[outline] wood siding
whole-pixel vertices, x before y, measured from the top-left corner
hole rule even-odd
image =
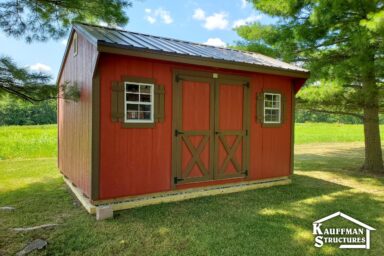
[[[292,127],[291,123],[292,119],[291,106],[292,84],[290,78],[271,75],[253,75],[251,85],[251,113],[250,154],[250,179],[263,179],[290,175],[291,161],[291,131]],[[268,90],[273,90],[282,93],[286,99],[286,108],[284,112],[283,122],[282,125],[275,127],[264,127],[256,120],[257,110],[256,105],[257,93]]]
[[[77,102],[64,100],[60,98],[58,101],[58,138],[59,142],[58,149],[58,165],[61,172],[67,177],[89,197],[91,196],[91,179],[92,157],[91,158],[92,139],[92,80],[98,54],[96,48],[88,42],[85,38],[78,34],[78,52],[75,57],[73,53],[73,46],[72,41],[64,61],[64,67],[59,81],[59,85],[65,82],[75,83],[79,86],[81,93],[80,100]]]
[[[125,56],[102,53],[99,62],[100,88],[100,190],[99,199],[106,199],[172,190],[172,135],[172,78],[174,69],[191,70],[197,70],[222,74],[229,74],[248,77],[250,81],[250,129],[249,133],[250,141],[250,155],[248,179],[255,180],[290,175],[291,157],[291,105],[292,79],[287,77],[255,73],[230,71],[222,69],[211,69],[183,64]],[[123,128],[121,124],[112,122],[111,115],[111,86],[114,81],[120,81],[123,76],[131,76],[155,79],[156,83],[164,86],[165,92],[165,113],[164,122],[156,123],[154,128]],[[284,124],[279,127],[263,127],[256,121],[256,102],[257,94],[265,89],[272,89],[280,91],[285,95],[287,100]],[[177,188],[182,188],[216,184],[220,184],[227,181],[209,181],[209,182],[178,185]],[[76,170],[80,170],[78,165],[82,164],[85,168],[80,169],[84,170],[90,167],[86,163],[72,161],[70,165]],[[84,148],[84,152],[88,152],[89,148]],[[73,145],[77,140],[73,138]],[[228,179],[232,183],[235,179]],[[90,138],[89,134],[83,137]],[[85,176],[90,175],[88,170]],[[78,53],[81,54],[81,46]],[[80,115],[74,115],[80,119]]]

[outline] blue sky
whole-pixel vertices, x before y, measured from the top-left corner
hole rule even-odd
[[[262,15],[252,8],[252,6],[244,0],[170,0],[166,1],[152,0],[135,0],[132,7],[126,10],[128,16],[130,20],[124,29],[137,32],[203,43],[220,46],[231,44],[240,39],[233,29],[236,26],[255,21],[259,21],[263,23],[267,23],[271,21],[269,17]],[[8,37],[0,31],[0,41],[1,49],[0,54],[10,56],[20,65],[28,67],[32,70],[45,72],[51,74],[55,81],[64,52],[67,38],[57,41],[50,41],[42,43],[38,42],[28,44],[22,39],[16,39]]]

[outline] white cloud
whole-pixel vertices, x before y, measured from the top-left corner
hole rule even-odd
[[[61,42],[62,45],[66,46],[67,44],[67,39],[63,39]]]
[[[209,30],[220,29],[226,29],[228,26],[229,22],[227,19],[228,14],[224,12],[219,12],[221,13],[214,13],[213,15],[206,17],[205,22],[203,26],[207,29]]]
[[[239,19],[234,22],[233,24],[233,28],[235,28],[252,23],[261,19],[262,17],[262,15],[256,15],[252,14],[252,15],[248,17],[243,19]]]
[[[173,22],[173,20],[168,11],[161,9],[157,9],[159,10],[156,10],[161,18],[165,24],[169,24]]]
[[[159,8],[155,10],[152,10],[148,8],[146,8],[145,11],[145,13],[147,13],[146,19],[149,23],[153,24],[157,22],[157,19],[159,19],[165,24],[171,24],[173,21],[172,16],[171,18],[170,12],[162,8]]]
[[[204,43],[204,44],[218,47],[226,47],[227,45],[226,43],[219,38],[210,38],[205,42]]]
[[[242,9],[246,8],[248,4],[247,0],[241,0],[241,7]]]
[[[205,11],[203,9],[199,8],[197,9],[195,9],[193,16],[194,19],[199,20],[205,20]]]
[[[228,13],[224,12],[213,13],[212,15],[208,16],[206,16],[205,12],[202,8],[196,8],[192,17],[196,20],[204,21],[203,26],[205,28],[209,30],[220,29],[226,29],[228,26],[229,22],[227,18],[228,17]]]
[[[155,18],[151,16],[147,16],[146,19],[149,23],[153,24],[157,21],[156,20]]]
[[[31,65],[29,67],[30,70],[40,72],[48,72],[52,70],[50,66],[44,64],[38,63]]]

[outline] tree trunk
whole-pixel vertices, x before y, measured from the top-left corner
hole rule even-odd
[[[364,122],[365,150],[365,161],[362,170],[372,172],[383,172],[383,163],[381,143],[380,133],[379,118],[379,95],[380,93],[375,80],[374,55],[368,50],[366,56],[367,58],[366,65],[364,65],[363,72],[363,83],[362,90],[364,114],[363,122]]]
[[[379,110],[377,107],[367,106],[364,109],[364,125],[365,147],[365,160],[364,165],[362,169],[365,171],[374,172],[383,172],[383,161],[382,154],[380,133],[379,120]]]

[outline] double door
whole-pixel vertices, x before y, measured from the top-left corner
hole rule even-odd
[[[173,180],[174,184],[243,177],[248,176],[249,132],[249,80],[243,77],[227,76],[218,74],[180,71],[174,73],[173,96]]]

